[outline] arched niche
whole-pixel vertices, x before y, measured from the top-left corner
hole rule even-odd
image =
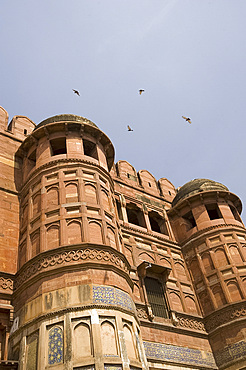
[[[94,185],[90,184],[86,183],[88,184],[85,184],[85,197],[86,197],[85,201],[88,203],[97,204],[97,200],[96,189]]]
[[[194,259],[190,262],[189,267],[194,280],[199,280],[201,277],[201,272],[198,261],[196,260],[198,259]]]
[[[59,225],[55,224],[53,225],[49,225],[47,228],[47,238],[46,249],[53,249],[59,247],[60,243],[60,229]]]
[[[213,307],[210,298],[205,290],[198,295],[202,310],[205,315],[209,314],[213,309]]]
[[[76,220],[71,220],[73,221],[68,222],[67,227],[67,238],[68,244],[76,244],[81,243],[82,239],[82,235],[81,224],[80,222]]]
[[[204,268],[206,272],[206,273],[210,273],[214,268],[212,260],[210,254],[207,252],[206,252],[201,256]]]
[[[101,190],[101,196],[102,206],[105,211],[110,212],[110,203],[108,194],[105,190]]]
[[[178,262],[176,262],[175,265],[176,273],[179,279],[180,277],[181,281],[183,279],[187,279],[187,277],[185,269],[182,263]]]
[[[232,302],[236,302],[241,300],[242,298],[237,282],[233,281],[231,281],[227,283],[227,286]]]
[[[65,186],[66,198],[66,203],[73,203],[78,202],[78,185],[75,183],[69,183]]]
[[[220,248],[219,248],[215,250],[215,255],[217,267],[222,267],[228,265],[229,263],[226,255],[224,249]]]
[[[116,338],[115,329],[112,323],[108,321],[104,321],[101,325],[101,332],[102,344],[103,354],[106,355],[113,355],[117,356],[118,354],[117,347],[117,343]]]
[[[82,357],[87,357],[92,356],[92,352],[91,335],[90,328],[87,324],[81,323],[77,325],[76,325],[74,329],[73,336],[73,340],[74,348],[73,352],[74,360],[78,361],[84,358]]]
[[[114,230],[110,227],[108,227],[107,230],[108,235],[109,243],[111,247],[116,248],[116,236]]]
[[[169,294],[170,302],[172,309],[176,311],[183,312],[183,308],[181,300],[179,296],[176,292],[170,292]]]
[[[140,289],[138,285],[139,284],[134,283],[133,291],[133,295],[139,300],[141,300],[141,296]]]
[[[192,297],[188,296],[186,296],[185,298],[186,308],[187,306],[187,311],[188,313],[192,313],[197,314],[197,310],[195,301]]]
[[[39,192],[38,195],[37,193],[34,197],[33,195],[33,215],[32,215],[33,217],[40,212],[41,208],[41,196]]]
[[[232,258],[232,259],[235,264],[241,264],[243,261],[237,246],[236,245],[233,245],[229,246],[229,248],[230,254]]]
[[[101,224],[98,222],[94,221],[90,221],[89,224],[89,239],[91,243],[101,244],[103,243],[102,236],[102,231]]]
[[[140,261],[144,261],[152,263],[154,263],[154,259],[150,254],[143,252],[145,253],[140,253],[138,257]]]
[[[58,188],[53,186],[53,187],[47,189],[46,198],[46,208],[49,208],[57,206],[59,203],[59,192]]]
[[[128,358],[136,358],[136,351],[135,344],[134,342],[131,328],[126,324],[123,327],[123,328],[125,343],[127,351]]]
[[[36,256],[40,251],[40,232],[39,230],[37,231],[31,235],[31,243],[32,257]]]
[[[217,286],[212,289],[213,294],[216,301],[217,305],[218,308],[226,304],[227,303],[223,292],[220,286],[217,285]]]

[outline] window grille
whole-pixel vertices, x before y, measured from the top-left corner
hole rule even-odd
[[[149,303],[151,306],[153,314],[154,315],[159,317],[168,318],[168,310],[166,302],[162,285],[157,279],[146,277],[144,280],[148,299]]]

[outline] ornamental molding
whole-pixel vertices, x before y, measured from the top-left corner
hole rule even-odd
[[[195,239],[199,238],[200,236],[205,237],[212,231],[214,231],[218,229],[222,229],[224,228],[227,232],[228,230],[228,228],[237,229],[245,234],[246,234],[246,230],[245,227],[233,224],[220,224],[218,225],[214,225],[198,231],[193,234],[187,239],[184,242],[180,243],[181,248],[184,249],[188,249],[192,247],[194,247],[194,245]]]
[[[29,261],[17,272],[14,287],[14,291],[15,291],[34,280],[34,278],[40,278],[40,274],[51,271],[58,268],[72,267],[73,269],[82,265],[93,265],[94,268],[98,268],[99,263],[103,269],[113,267],[117,272],[126,278],[131,287],[133,283],[129,275],[130,273],[131,267],[125,256],[120,252],[109,246],[84,243],[86,244],[71,245],[43,252]]]
[[[234,321],[240,319],[246,319],[246,301],[244,300],[243,302],[239,302],[235,304],[230,304],[229,307],[224,307],[211,314],[206,317],[205,317],[204,321],[206,329],[209,333],[211,333],[218,329],[220,326],[228,324],[229,325]]]
[[[185,315],[176,312],[176,317],[178,321],[177,324],[177,326],[186,328],[194,330],[198,330],[204,332],[206,332],[206,329],[202,318],[187,316],[189,315]]]
[[[82,312],[93,309],[104,310],[106,310],[110,312],[115,311],[119,311],[129,315],[135,318],[138,324],[140,325],[140,323],[136,314],[135,310],[132,311],[116,305],[104,304],[98,304],[92,303],[94,304],[80,305],[80,306],[64,308],[59,310],[55,310],[51,312],[44,314],[39,315],[38,317],[24,324],[19,326],[12,334],[11,332],[11,338],[12,338],[19,335],[23,330],[31,327],[34,325],[36,331],[36,324],[39,323],[43,322],[45,320],[49,320],[54,318],[55,317],[59,316],[59,322],[61,321],[60,316],[66,315],[71,313]],[[73,317],[70,318],[73,319]],[[77,315],[76,318],[77,320]]]
[[[13,292],[13,285],[14,281],[13,278],[11,278],[4,276],[0,273],[0,293],[2,289],[4,292],[5,293]]]
[[[138,235],[141,234],[146,235],[149,239],[154,240],[152,239],[157,239],[165,243],[166,244],[170,245],[170,247],[177,247],[178,245],[178,243],[174,241],[169,239],[169,236],[164,237],[157,235],[156,231],[154,234],[152,231],[147,231],[147,228],[146,231],[141,229],[136,226],[134,227],[130,226],[124,222],[123,224],[120,224],[121,229],[123,233],[129,231],[136,236],[140,236]]]

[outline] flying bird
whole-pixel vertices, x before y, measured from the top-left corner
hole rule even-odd
[[[79,97],[80,95],[80,94],[78,90],[72,89],[74,93],[78,95]]]
[[[139,89],[139,93],[140,95],[146,90],[141,89]]]
[[[133,130],[128,124],[127,129],[128,127],[128,131],[133,131]]]
[[[181,117],[191,124],[191,120],[188,116],[188,118],[184,116]]]

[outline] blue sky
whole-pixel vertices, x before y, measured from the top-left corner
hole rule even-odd
[[[10,119],[16,115],[25,115],[37,123],[50,116],[62,113],[71,113],[83,116],[95,122],[112,140],[116,151],[116,160],[126,159],[138,170],[147,169],[158,179],[165,176],[177,187],[195,178],[209,178],[223,183],[246,204],[246,176],[243,164],[246,156],[245,139],[246,128],[244,113],[246,93],[246,0],[63,0],[11,0],[0,0],[0,29],[1,43],[0,74],[0,104],[8,111]],[[192,117],[191,126],[182,119],[182,115]],[[79,89],[81,97],[74,95],[71,89]],[[127,132],[127,124],[133,128],[134,132]],[[142,95],[137,94],[140,88],[146,89]]]

